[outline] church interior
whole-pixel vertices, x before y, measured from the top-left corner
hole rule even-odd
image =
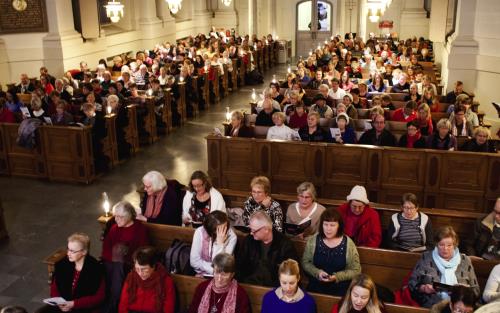
[[[194,171],[208,173],[213,189],[220,190],[229,222],[236,211],[228,208],[244,208],[255,199],[253,178],[265,176],[266,182],[256,183],[275,202],[259,206],[271,216],[274,237],[276,220],[269,212],[275,203],[281,206],[282,228],[302,223],[289,221],[289,211],[298,210],[302,195],[307,194],[326,211],[339,211],[347,200],[353,212],[342,215],[345,238],[359,236],[348,232],[353,226],[345,220],[354,212],[353,201],[373,208],[381,237],[374,246],[354,239],[359,273],[371,276],[385,308],[366,312],[490,312],[500,312],[500,130],[500,99],[496,90],[500,85],[500,0],[13,0],[0,3],[0,313],[42,312],[43,299],[52,297],[58,262],[71,254],[67,237],[79,231],[88,235],[91,243],[86,252],[99,259],[107,233],[115,226],[112,207],[130,201],[149,234],[149,242],[164,255],[176,238],[191,243],[198,230],[208,228],[202,219],[196,228],[185,221],[186,204],[180,200],[178,223],[148,223],[149,206],[156,218],[156,205],[148,190],[146,172],[159,171],[169,184],[175,180],[183,185],[183,194],[196,193]],[[430,304],[403,291],[428,251],[438,251],[444,235],[433,246],[417,250],[384,246],[386,234],[409,202],[432,222],[434,236],[450,225],[454,246],[473,267],[474,280],[466,281],[475,292],[474,305],[455,300],[449,280],[419,282],[417,293],[426,293],[425,286],[447,285],[449,309],[430,311]],[[210,312],[217,312],[218,302],[201,310],[205,299],[194,291],[204,278],[216,277],[215,272],[208,276],[172,274],[176,292],[175,312]],[[357,312],[355,303],[346,311],[344,293],[355,289],[349,275],[342,295],[311,289],[316,312]],[[279,312],[283,307],[265,302],[272,285],[243,281],[253,312]],[[305,234],[283,236],[297,249],[303,290],[319,279],[302,264],[310,243]],[[257,241],[261,228],[251,226],[267,220],[253,214],[234,233],[237,238],[236,269],[243,263],[238,259],[245,231]],[[270,137],[270,129],[292,121],[286,106],[291,104],[291,110],[308,109],[300,127],[287,126],[287,138]],[[393,144],[363,141],[366,131],[377,131],[378,116],[385,120],[385,129],[393,133]],[[488,251],[468,254],[479,247],[476,235],[489,217]],[[431,140],[444,126],[455,143],[443,148]],[[346,142],[338,125],[340,115],[353,130],[354,140]],[[423,146],[400,144],[415,126]],[[419,111],[427,111],[430,133],[420,136]],[[485,134],[486,151],[461,148],[473,141],[476,148],[481,134]],[[51,311],[98,312],[102,308],[75,310],[54,306]],[[22,144],[23,133],[35,124],[38,129]],[[324,214],[317,213],[316,230],[325,228]],[[311,127],[322,133],[324,140],[313,139]],[[385,94],[392,98],[392,110],[383,105]],[[150,312],[122,306],[119,312]],[[188,304],[199,295],[200,310]],[[1,310],[10,306],[22,306],[26,311]],[[187,204],[190,211],[199,203],[198,197]],[[425,244],[426,230],[415,224]],[[269,124],[258,124],[263,111]],[[304,182],[311,182],[312,189],[300,189]],[[454,118],[462,113],[463,117],[463,127]],[[410,83],[399,93],[403,78]],[[245,122],[253,135],[244,136]],[[317,125],[309,126],[311,116],[316,116]],[[494,289],[491,298],[486,297],[486,289]],[[378,98],[381,113],[373,109]],[[403,200],[409,192],[416,200]],[[300,106],[290,101],[298,95]],[[118,308],[106,308],[105,312],[118,312]],[[215,203],[211,191],[208,206]],[[380,289],[392,294],[385,299]],[[233,119],[240,119],[240,126],[234,126]],[[461,284],[458,274],[451,281]],[[346,113],[337,112],[342,103]],[[363,84],[369,91],[362,97]],[[402,120],[394,118],[399,109]]]

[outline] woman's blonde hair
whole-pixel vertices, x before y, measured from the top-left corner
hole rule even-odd
[[[358,286],[362,288],[368,289],[370,293],[370,299],[366,305],[366,309],[368,313],[381,313],[379,300],[377,295],[375,283],[373,281],[368,275],[364,274],[360,274],[354,277],[347,291],[344,301],[341,306],[338,312],[341,313],[345,313],[349,312],[353,307],[351,297],[351,293],[354,287]]]
[[[283,274],[285,275],[296,276],[296,277],[299,282],[300,278],[300,268],[298,262],[292,259],[288,259],[284,261],[279,265],[278,273],[279,275]]]
[[[69,242],[78,242],[81,246],[82,249],[86,251],[89,251],[90,247],[90,239],[88,235],[84,233],[80,232],[76,232],[69,236],[67,240],[69,244]]]
[[[479,133],[481,133],[485,134],[488,138],[489,139],[491,139],[491,134],[489,129],[485,127],[481,126],[478,126],[474,131],[473,135],[474,139]]]
[[[316,201],[317,193],[314,185],[310,182],[302,182],[297,188],[297,194],[300,195],[305,192],[308,192],[311,196],[313,201]]]
[[[264,176],[257,176],[252,179],[250,184],[251,188],[252,188],[257,185],[261,187],[266,195],[269,195],[271,191],[271,186],[270,182],[268,178]]]

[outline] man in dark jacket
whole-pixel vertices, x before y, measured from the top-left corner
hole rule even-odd
[[[363,133],[359,141],[359,144],[373,145],[380,146],[396,146],[396,139],[394,135],[389,131],[385,129],[385,117],[379,114],[374,117],[373,122],[373,128]]]
[[[478,219],[475,224],[474,231],[474,241],[467,245],[466,254],[470,256],[475,256],[487,259],[500,261],[500,197],[498,197],[494,208],[492,212],[484,217]]]
[[[250,234],[243,241],[237,254],[237,280],[242,283],[247,283],[265,286],[279,286],[278,271],[278,267],[284,260],[291,259],[299,260],[296,252],[291,241],[281,233],[273,230],[272,221],[268,215],[262,211],[256,211],[250,218],[249,224]]]

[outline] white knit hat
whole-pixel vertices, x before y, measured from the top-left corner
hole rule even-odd
[[[358,201],[368,205],[369,201],[367,197],[367,193],[365,187],[358,185],[357,185],[352,188],[351,192],[347,197],[347,201],[355,200]]]

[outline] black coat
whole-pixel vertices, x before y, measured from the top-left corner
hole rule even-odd
[[[380,141],[378,144],[376,136],[376,131],[374,128],[365,132],[361,137],[358,143],[361,144],[371,145],[384,146],[396,146],[396,139],[394,135],[392,133],[385,129],[382,132],[380,136]]]
[[[150,223],[163,224],[181,226],[182,224],[182,204],[185,193],[184,186],[176,180],[167,180],[167,190],[162,201],[162,207],[160,212],[156,218],[148,218],[146,222]],[[147,193],[145,193],[142,200],[140,204],[141,211],[143,215],[145,214],[148,197]]]
[[[290,258],[299,261],[296,251],[291,241],[281,233],[273,229],[273,239],[267,253],[266,258],[262,254],[263,243],[254,239],[252,235],[249,235],[244,239],[237,252],[236,265],[237,270],[236,273],[238,282],[274,287],[279,285],[278,268],[283,261]]]
[[[254,134],[252,128],[248,127],[245,125],[241,125],[239,129],[236,137],[250,138],[254,137]],[[232,125],[229,125],[228,131],[226,135],[227,136],[231,136],[233,129]]]
[[[462,151],[477,152],[496,153],[497,151],[496,147],[494,142],[489,140],[484,144],[480,145],[477,142],[475,138],[468,140],[461,146],[459,150]]]

